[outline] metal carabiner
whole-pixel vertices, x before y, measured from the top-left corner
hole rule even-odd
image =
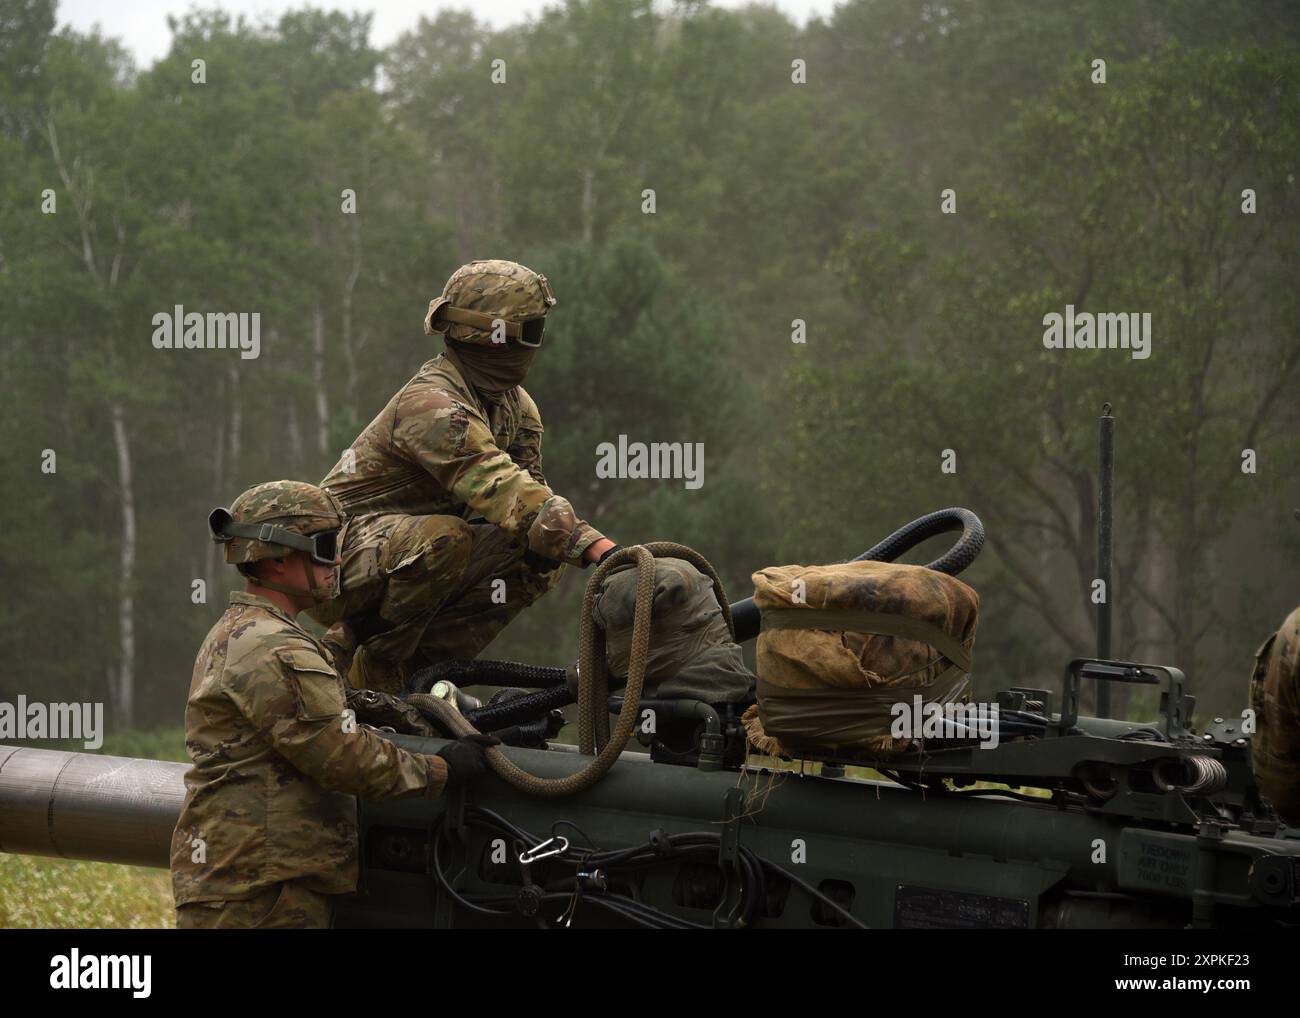
[[[521,853],[518,857],[520,863],[527,865],[545,858],[561,854],[569,849],[569,840],[561,836],[555,836],[542,842],[532,848]],[[555,843],[559,843],[557,847],[547,848]]]

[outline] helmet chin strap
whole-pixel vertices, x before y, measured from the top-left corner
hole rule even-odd
[[[316,602],[327,602],[337,597],[339,590],[337,565],[334,570],[334,582],[327,586],[318,586],[314,579],[314,569],[309,562],[308,556],[304,553],[298,552],[298,557],[307,582],[306,589],[263,579],[259,577],[256,582],[264,588],[299,597],[305,596]]]

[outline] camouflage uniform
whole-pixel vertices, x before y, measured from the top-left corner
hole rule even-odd
[[[1300,608],[1297,608],[1259,649],[1250,685],[1250,704],[1256,716],[1256,732],[1252,740],[1252,758],[1255,777],[1261,791],[1289,826],[1300,826]]]
[[[440,795],[448,776],[443,759],[406,752],[345,716],[345,687],[326,650],[284,610],[266,598],[239,591],[207,636],[196,660],[186,712],[186,745],[194,764],[185,776],[187,794],[171,844],[171,865],[178,927],[282,925],[328,925],[331,896],[356,890],[358,878],[358,835],[355,796],[377,799]],[[274,481],[246,493],[231,511],[216,510],[237,526],[279,524],[285,540],[287,528],[306,536],[341,522],[328,495],[311,485]],[[226,537],[226,558],[240,566],[290,550],[265,541]]]
[[[177,909],[176,925],[178,929],[267,929],[271,928],[320,929],[330,927],[333,916],[333,897],[309,891],[298,882],[285,882],[247,899],[190,903]]]
[[[429,361],[390,401],[322,482],[352,516],[343,549],[341,598],[312,611],[325,625],[346,618],[362,641],[349,674],[354,685],[400,693],[413,670],[439,660],[475,657],[517,613],[554,586],[562,570],[538,568],[538,558],[580,565],[587,548],[604,537],[577,517],[571,505],[547,486],[541,467],[542,424],[536,404],[520,385],[490,392],[470,382],[464,357],[452,350]],[[454,274],[443,294],[454,293],[458,304],[478,308],[510,307],[522,315],[543,315],[553,300],[543,278],[511,262],[474,262]],[[476,343],[490,357],[505,356],[516,348],[494,352],[481,329],[438,321],[437,328],[457,344]],[[431,329],[442,299],[433,303],[425,330]],[[465,520],[479,515],[487,522],[473,526]],[[471,293],[457,281],[475,282]]]

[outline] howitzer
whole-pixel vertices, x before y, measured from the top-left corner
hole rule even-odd
[[[957,746],[894,762],[895,782],[772,771],[763,767],[711,769],[657,761],[652,754],[627,752],[596,787],[560,802],[529,797],[492,778],[440,800],[360,803],[360,825],[365,892],[341,899],[336,924],[362,927],[618,925],[739,928],[826,927],[1130,928],[1289,925],[1300,922],[1300,840],[1288,836],[1251,797],[1244,749],[1225,723],[1184,745],[1126,737],[1111,725],[1082,717],[1078,734],[1028,741],[1013,738],[992,751]],[[183,794],[184,765],[4,746],[0,751],[0,850],[164,867]],[[522,766],[543,777],[565,777],[584,765],[579,754],[555,748],[506,750]],[[943,789],[944,774],[964,783],[977,773],[1050,787],[1052,799],[991,789]],[[394,735],[407,748],[434,752],[442,741]],[[1203,764],[1221,760],[1224,773]]]
[[[495,775],[440,798],[359,804],[363,891],[340,899],[335,922],[344,927],[512,927],[797,928],[801,927],[1096,928],[1264,927],[1300,925],[1300,832],[1283,828],[1255,787],[1250,764],[1250,734],[1236,718],[1217,718],[1200,732],[1192,728],[1194,702],[1177,667],[1111,659],[1107,624],[1097,656],[1073,660],[1065,669],[1058,710],[1048,688],[1012,687],[996,694],[995,732],[955,715],[947,731],[885,761],[850,753],[801,753],[797,771],[751,755],[737,705],[640,696],[640,689],[604,696],[599,713],[623,714],[630,703],[655,725],[637,726],[640,751],[625,750],[595,782],[561,798],[543,798]],[[184,794],[184,765],[0,746],[0,850],[164,867]],[[423,674],[431,718],[490,730],[509,744],[499,751],[538,787],[566,787],[564,780],[590,769],[591,757],[554,743],[560,707],[575,700],[571,670],[467,661]],[[969,510],[953,509],[921,517],[860,557],[890,561],[934,534],[960,529],[962,537],[930,568],[959,573],[980,551],[983,525]],[[1116,682],[1161,686],[1159,717],[1143,722],[1080,715],[1081,690]],[[756,635],[759,612],[750,599],[728,606],[737,640]],[[507,687],[485,706],[460,694],[458,684]],[[388,734],[413,751],[436,752],[446,740]],[[1109,565],[1108,505],[1098,558]]]

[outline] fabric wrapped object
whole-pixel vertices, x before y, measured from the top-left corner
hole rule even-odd
[[[947,703],[968,697],[971,657],[978,618],[978,593],[958,579],[920,566],[864,561],[813,567],[798,566],[770,567],[754,573],[755,601],[763,616],[757,649],[757,709],[746,713],[746,727],[752,743],[762,751],[798,756],[800,752],[837,753],[885,758],[903,751],[912,740],[890,736],[894,705],[921,696],[924,703]]]
[[[645,695],[657,698],[692,698],[714,704],[752,700],[755,677],[745,666],[741,649],[732,639],[709,578],[690,563],[676,558],[657,558]],[[594,603],[594,620],[605,632],[607,664],[611,675],[626,678],[630,656],[635,607],[636,569],[631,565],[611,571]]]

